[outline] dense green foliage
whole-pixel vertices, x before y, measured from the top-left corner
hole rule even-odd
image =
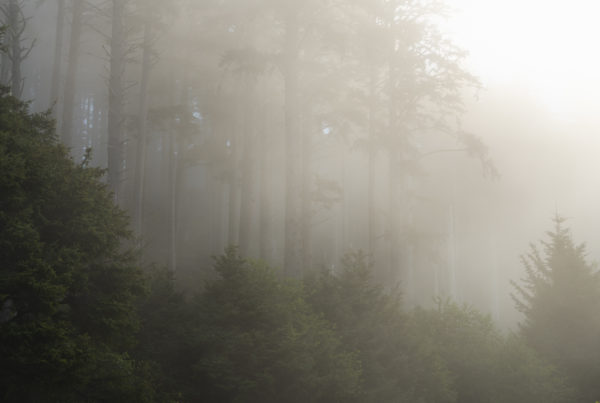
[[[489,318],[469,307],[460,307],[448,301],[439,300],[437,310],[429,310],[417,309],[413,315],[414,333],[422,338],[421,342],[428,345],[440,358],[450,376],[455,397],[454,401],[463,403],[496,402],[525,403],[530,402],[572,402],[572,393],[562,376],[553,368],[543,361],[516,336],[503,336],[494,326]]]
[[[125,351],[133,345],[138,324],[135,312],[136,299],[144,292],[141,271],[135,267],[131,252],[122,249],[122,242],[128,235],[126,216],[114,204],[104,185],[99,180],[103,171],[74,163],[68,156],[67,150],[56,142],[52,121],[45,115],[30,115],[27,111],[28,106],[2,92],[0,100],[0,262],[0,400],[5,401],[137,401],[147,388],[136,374],[140,369]]]
[[[170,272],[157,269],[142,272],[127,245],[127,220],[100,179],[103,171],[73,162],[64,148],[56,143],[52,121],[45,115],[30,115],[25,105],[4,93],[0,98],[0,262],[0,400],[10,402],[418,402],[574,402],[561,376],[516,336],[503,336],[486,317],[468,308],[442,302],[435,310],[404,311],[399,294],[375,284],[364,254],[348,254],[339,273],[324,271],[307,276],[304,280],[284,279],[268,266],[241,258],[233,247],[215,259],[213,279],[198,290],[194,298],[185,298],[175,290]],[[580,274],[577,290],[559,282],[574,273],[562,272],[550,284],[577,294],[564,294],[580,305],[566,312],[574,317],[560,320],[578,320],[585,313],[584,320],[572,323],[594,336],[595,276],[583,261],[583,248],[574,248],[560,226],[547,249],[550,257],[542,268],[568,267]],[[555,322],[547,321],[536,301],[544,295],[546,304],[555,303],[543,284],[537,281],[524,309],[529,318],[524,327],[525,339],[560,368],[572,369],[560,360],[563,350],[541,349],[534,336]],[[594,366],[593,345],[587,344],[590,366]]]
[[[530,253],[522,258],[526,274],[523,285],[514,284],[516,291],[514,298],[518,308],[524,315],[525,319],[521,325],[521,331],[528,344],[562,370],[577,388],[579,394],[577,401],[600,401],[600,385],[598,381],[600,374],[600,314],[600,277],[594,266],[586,261],[585,245],[577,245],[573,242],[569,230],[563,226],[564,219],[557,216],[554,220],[554,230],[547,233],[549,240],[542,242],[543,252],[533,244]]]
[[[371,402],[396,401],[417,402],[436,402],[453,401],[448,374],[439,358],[428,346],[421,344],[409,325],[409,316],[402,311],[398,292],[386,293],[371,277],[371,270],[363,253],[347,255],[344,259],[342,272],[338,275],[326,271],[310,277],[305,281],[310,303],[316,311],[322,313],[327,320],[335,324],[337,330],[345,345],[358,353],[363,365],[363,382],[360,401]]]

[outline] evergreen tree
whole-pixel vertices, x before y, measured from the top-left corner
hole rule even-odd
[[[413,333],[422,346],[428,346],[441,360],[445,369],[450,373],[451,389],[454,393],[454,401],[464,403],[497,402],[523,403],[536,402],[573,402],[572,390],[566,384],[564,377],[551,365],[546,362],[520,338],[513,335],[505,336],[496,328],[489,317],[468,306],[460,307],[449,301],[437,300],[437,309],[428,309],[416,308],[412,316],[411,327]]]
[[[541,242],[543,250],[532,244],[530,252],[521,259],[526,273],[522,285],[512,282],[516,291],[513,297],[517,307],[524,315],[524,320],[520,325],[521,332],[527,342],[536,350],[564,371],[578,389],[579,397],[578,401],[596,401],[600,399],[600,386],[597,381],[600,375],[600,352],[598,348],[600,340],[600,278],[593,265],[587,262],[584,244],[576,245],[573,241],[568,228],[564,227],[564,218],[557,215],[554,219],[554,230],[547,233],[549,240]]]
[[[280,280],[271,269],[262,265],[250,263],[239,257],[235,249],[231,248],[216,260],[215,269],[219,277],[208,285],[196,301],[195,334],[188,353],[195,357],[190,379],[195,394],[188,398],[193,401],[230,402],[354,402],[359,388],[360,365],[354,355],[348,352],[328,323],[313,313],[303,297],[302,287],[295,281]]]
[[[409,324],[409,317],[401,309],[400,296],[397,291],[387,292],[372,279],[372,270],[362,252],[346,254],[342,262],[344,268],[339,274],[323,271],[306,279],[305,286],[308,291],[308,300],[312,307],[334,325],[345,345],[358,353],[362,366],[362,392],[360,402],[428,402],[432,403],[453,402],[454,397],[448,372],[435,352],[422,342],[419,337],[414,337]]]
[[[144,291],[141,271],[135,266],[132,252],[123,249],[123,242],[129,235],[125,213],[114,205],[105,184],[100,181],[103,170],[87,167],[87,159],[80,164],[74,163],[65,147],[58,143],[54,130],[54,123],[47,114],[28,114],[28,105],[8,95],[8,89],[2,89],[0,95],[0,192],[0,326],[0,400],[8,402],[83,401],[146,401],[152,399],[153,388],[136,375],[143,366],[129,358],[126,352],[134,343],[137,329],[136,300]]]

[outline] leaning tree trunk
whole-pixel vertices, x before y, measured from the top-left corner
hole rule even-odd
[[[69,52],[67,66],[66,78],[64,90],[62,122],[61,130],[63,143],[68,146],[72,145],[73,120],[76,86],[76,78],[78,67],[80,52],[80,43],[82,27],[84,0],[73,0],[72,21],[69,42]],[[55,77],[56,80],[53,84],[53,90],[55,83],[58,89],[58,77]],[[59,68],[56,68],[54,73],[58,75]]]
[[[108,132],[108,144],[107,148],[108,162],[108,183],[115,195],[115,200],[118,201],[121,197],[120,190],[122,178],[122,167],[124,156],[124,149],[122,131],[124,88],[123,87],[123,75],[125,67],[125,29],[123,23],[125,0],[112,0],[112,26],[110,42],[110,58],[109,91]]]
[[[53,69],[50,96],[50,104],[53,105],[53,115],[57,117],[56,105],[58,101],[58,95],[60,84],[60,79],[62,64],[63,33],[64,29],[65,0],[57,0],[57,17],[56,24],[55,43],[54,52]]]

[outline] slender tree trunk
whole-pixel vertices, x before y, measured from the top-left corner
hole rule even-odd
[[[308,124],[304,128],[302,135],[302,156],[303,160],[302,171],[302,216],[301,220],[302,240],[302,266],[304,270],[311,269],[312,265],[312,198],[311,185],[312,173],[311,158],[312,156],[311,151],[312,125]],[[308,109],[308,104],[304,106]],[[308,130],[305,129],[308,125]]]
[[[76,87],[76,79],[80,53],[80,42],[82,30],[82,25],[84,0],[73,0],[72,19],[71,29],[69,43],[69,52],[67,66],[66,78],[64,90],[61,133],[63,142],[67,147],[72,145],[73,117],[75,105],[74,106]],[[59,69],[57,67],[55,74]]]
[[[243,153],[241,163],[241,178],[240,209],[239,232],[239,243],[241,255],[248,255],[250,251],[252,219],[253,214],[254,184],[255,177],[254,172],[255,146],[254,141],[254,121],[252,118],[253,113],[252,103],[254,100],[254,92],[250,84],[246,84],[245,97],[245,105],[243,109]]]
[[[228,241],[229,245],[238,245],[239,238],[238,237],[239,223],[238,219],[239,213],[239,186],[240,182],[239,173],[239,159],[241,148],[241,137],[239,131],[239,126],[240,112],[243,107],[242,101],[240,99],[240,94],[238,93],[234,102],[234,109],[231,113],[232,115],[228,140],[230,145],[231,152],[230,159],[229,174],[228,217]]]
[[[124,89],[123,86],[123,75],[125,67],[125,31],[123,23],[124,11],[126,0],[112,0],[112,26],[110,42],[110,60],[109,93],[108,134],[108,145],[107,149],[108,157],[108,181],[109,185],[115,194],[115,200],[118,201],[122,198],[120,192],[122,176],[124,153],[122,130]]]
[[[286,159],[285,206],[284,265],[286,274],[297,277],[301,275],[300,258],[300,252],[303,248],[299,225],[299,220],[301,216],[301,197],[302,193],[301,178],[301,167],[302,163],[301,146],[298,127],[299,117],[298,93],[299,89],[299,74],[298,70],[299,48],[299,30],[298,17],[294,10],[290,10],[287,16],[286,22],[284,62],[285,108],[285,155]]]
[[[151,22],[147,15],[144,25],[144,29],[142,49],[142,58],[138,124],[138,133],[136,153],[136,167],[134,177],[134,198],[135,202],[134,211],[134,217],[135,229],[139,238],[143,235],[144,203],[145,178],[146,170],[147,121],[148,107],[148,88],[151,65]]]
[[[270,220],[270,205],[269,190],[270,180],[269,159],[272,151],[268,148],[270,132],[269,116],[269,108],[267,99],[268,89],[268,82],[265,78],[265,88],[262,95],[263,101],[261,115],[262,124],[259,133],[259,151],[260,157],[259,164],[260,175],[259,226],[259,254],[260,258],[266,261],[269,259],[269,242]]]
[[[182,62],[181,82],[182,82],[179,104],[181,108],[182,115],[178,123],[174,124],[175,131],[172,132],[169,138],[170,142],[170,151],[169,155],[170,161],[170,205],[169,209],[170,237],[169,266],[172,271],[176,271],[178,267],[178,244],[180,224],[179,216],[180,198],[183,185],[184,161],[183,154],[187,148],[186,142],[188,126],[189,106],[189,76],[188,72],[189,64],[189,60],[188,53],[186,53]]]
[[[7,22],[10,38],[10,44],[11,74],[11,94],[19,99],[21,95],[22,84],[21,65],[22,60],[21,55],[21,43],[22,25],[19,20],[20,6],[17,0],[9,0],[8,7],[8,22]]]
[[[178,151],[177,133],[172,129],[170,134],[169,132],[169,141],[168,145],[169,151],[168,153],[169,157],[169,225],[169,261],[168,266],[171,271],[176,271],[177,267],[177,233],[178,229],[177,220],[178,192],[179,188],[178,184],[180,179],[180,171]]]
[[[394,51],[392,51],[389,67],[389,134],[388,132],[390,144],[388,156],[389,160],[389,215],[388,219],[389,223],[389,281],[393,281],[397,280],[400,267],[400,255],[399,251],[400,245],[399,238],[399,234],[398,191],[398,182],[400,173],[398,171],[398,136],[396,90],[396,72],[393,58],[394,56]]]
[[[60,83],[60,79],[62,64],[63,33],[64,29],[65,0],[57,0],[57,18],[56,23],[55,44],[54,51],[53,70],[50,97],[50,105],[54,105],[53,110],[53,115],[57,117],[57,106]]]
[[[368,188],[367,192],[368,202],[368,249],[372,259],[375,255],[375,243],[376,237],[375,230],[376,220],[375,197],[375,131],[374,127],[375,123],[375,102],[376,84],[375,67],[371,63],[369,70],[369,101],[368,124]]]

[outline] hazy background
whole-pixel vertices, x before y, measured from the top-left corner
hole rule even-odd
[[[457,13],[442,24],[448,35],[469,52],[466,62],[472,72],[482,80],[483,90],[469,102],[464,120],[465,128],[484,137],[502,178],[494,184],[476,184],[489,207],[486,213],[494,217],[498,271],[519,278],[520,268],[518,255],[526,251],[528,242],[542,238],[550,225],[550,218],[556,213],[567,217],[576,241],[586,242],[590,259],[597,261],[600,257],[598,230],[600,226],[598,175],[600,146],[598,111],[600,107],[600,94],[596,90],[600,83],[600,55],[595,49],[600,30],[596,17],[600,11],[600,5],[587,1],[562,2],[558,1],[481,1],[457,0],[450,2]],[[510,300],[503,298],[504,313],[500,317],[510,318]],[[481,233],[474,231],[467,235],[477,241]]]
[[[425,284],[405,291],[407,300],[424,304],[435,294],[449,293],[458,300],[475,304],[503,324],[514,324],[515,314],[510,297],[509,280],[521,277],[519,255],[527,251],[528,244],[543,237],[555,213],[567,217],[576,241],[587,242],[590,259],[600,260],[599,212],[600,196],[597,181],[600,119],[596,116],[600,106],[600,53],[596,51],[600,28],[597,22],[600,6],[588,1],[531,1],[454,0],[448,2],[454,14],[438,21],[441,31],[469,53],[464,65],[483,83],[480,91],[465,91],[466,112],[462,118],[464,129],[483,138],[500,176],[496,181],[485,177],[477,161],[452,155],[433,156],[424,163],[426,175],[419,183],[420,193],[441,206],[431,210],[415,208],[414,216],[425,228],[435,215],[432,226],[454,234],[442,253],[455,278],[443,280],[436,274],[413,281]],[[220,184],[219,195],[207,195],[204,186],[211,181],[202,167],[193,167],[183,175],[187,190],[181,201],[182,221],[180,240],[185,245],[181,261],[207,261],[212,251],[227,243],[227,236],[221,233],[214,240],[210,228],[227,225],[224,209],[216,215],[197,206],[222,203],[227,197],[227,188]],[[38,39],[34,50],[24,66],[26,84],[23,98],[33,100],[33,110],[47,109],[53,47],[55,3],[46,1],[39,8],[29,7],[32,19],[27,28],[28,37]],[[82,58],[79,71],[78,91],[89,95],[80,98],[81,109],[92,115],[98,113],[100,100],[104,103],[108,61],[101,53],[107,26],[104,17],[94,17],[82,38]],[[346,250],[364,247],[361,221],[334,206],[330,216],[317,217],[314,231],[317,237],[314,258],[334,268],[338,257]],[[353,175],[366,167],[353,150],[335,155],[336,143],[330,139],[328,128],[324,128],[314,163],[318,172],[342,179],[348,204],[361,209],[361,190],[353,185]],[[153,103],[166,102],[161,88],[180,85],[182,55],[174,47],[162,51],[158,71],[169,69],[169,74],[156,74]],[[210,73],[217,56],[203,56],[191,62],[201,73],[190,72],[197,88],[208,90],[220,73]],[[82,132],[82,142],[74,147],[74,155],[80,154],[85,146],[93,146],[98,161],[105,159],[105,143],[85,131],[91,128],[87,122]],[[205,109],[218,102],[231,102],[226,93],[222,98],[193,99],[194,113],[200,123]],[[169,24],[170,32],[178,39],[187,28],[182,15],[176,15]],[[276,111],[281,89],[276,86],[262,89],[273,94],[263,106]],[[274,264],[281,265],[278,235],[272,235],[271,252]],[[281,210],[276,206],[271,209],[274,229],[282,227]],[[134,64],[127,72],[134,93],[138,66]],[[158,156],[164,149],[160,140],[151,140],[150,147]],[[281,190],[276,179],[271,190],[277,203],[281,202]],[[149,178],[161,177],[159,165],[149,167]],[[227,91],[236,87],[236,80],[219,82]],[[197,35],[205,46],[210,49],[210,36]],[[281,117],[273,116],[270,125],[282,125]],[[414,262],[415,267],[429,267],[431,261]],[[440,283],[447,280],[451,283],[444,287]],[[230,147],[230,138],[222,141]],[[339,166],[349,167],[341,173]],[[159,192],[150,185],[150,192]]]

